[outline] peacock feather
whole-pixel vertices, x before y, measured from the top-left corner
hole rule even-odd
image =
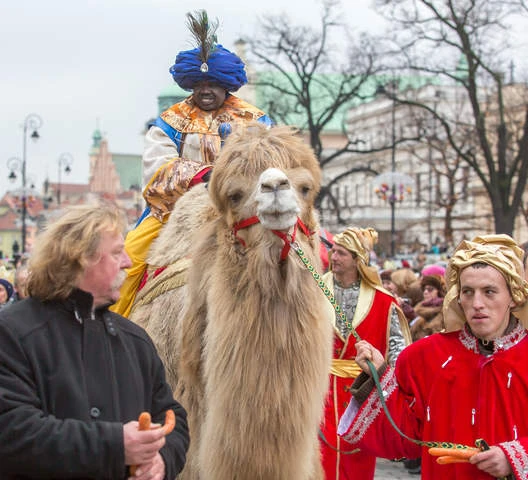
[[[216,32],[219,24],[218,20],[210,21],[205,10],[200,10],[193,13],[187,13],[187,25],[191,33],[195,39],[199,48],[200,46],[200,58],[205,66],[207,65],[207,61],[212,52],[213,52],[217,42]]]

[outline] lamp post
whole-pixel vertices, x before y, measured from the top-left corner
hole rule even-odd
[[[395,253],[396,234],[395,229],[395,215],[396,193],[396,183],[394,182],[392,183],[391,194],[389,200],[390,205],[391,209],[391,258],[392,256],[394,259]],[[395,143],[396,139],[395,130],[395,102],[393,98],[392,102],[391,113],[391,171],[394,176],[395,170],[395,159],[396,147]]]
[[[71,171],[71,166],[73,162],[73,156],[69,153],[62,153],[58,159],[58,174],[57,199],[57,204],[59,208],[61,204],[61,175],[63,170],[68,175]]]
[[[26,189],[27,175],[27,142],[28,136],[35,141],[39,139],[40,137],[38,130],[42,125],[42,120],[40,116],[36,114],[30,114],[24,119],[23,130],[23,139],[22,160],[14,157],[8,160],[8,167],[10,170],[9,179],[13,181],[16,180],[16,171],[20,169],[22,178],[22,193],[21,197],[22,205],[22,223],[21,242],[22,254],[26,252],[27,220],[27,193]]]
[[[383,94],[390,98],[392,95],[391,102],[391,171],[394,176],[395,173],[396,135],[395,115],[396,109],[396,103],[392,92],[388,92],[384,85],[379,85],[376,90],[376,94]],[[391,238],[390,242],[391,246],[391,257],[394,257],[395,253],[396,234],[395,229],[395,215],[396,193],[396,183],[392,182],[390,186],[391,188],[391,192],[388,198],[391,211]],[[391,89],[394,89],[394,81],[391,84]]]

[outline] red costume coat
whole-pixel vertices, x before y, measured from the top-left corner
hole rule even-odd
[[[326,480],[368,480],[374,477],[376,457],[362,452],[348,453],[354,450],[337,435],[337,427],[339,419],[344,412],[350,399],[350,388],[356,376],[344,378],[331,373],[329,391],[325,405],[324,421],[321,427],[323,438],[321,442],[322,461]],[[388,353],[391,314],[392,306],[396,304],[394,297],[382,291],[368,286],[366,282],[362,282],[359,300],[352,323],[361,339],[367,340],[382,352]],[[346,342],[335,326],[333,359],[354,359],[356,354],[355,345],[356,341],[354,336],[350,334]],[[333,290],[329,277],[333,274],[329,272],[324,278],[329,286]]]
[[[525,328],[517,326],[513,332],[495,341],[493,354],[486,356],[479,352],[476,338],[466,329],[446,334],[435,334],[414,343],[405,349],[398,358],[395,371],[389,367],[380,380],[388,409],[395,422],[404,433],[412,438],[425,441],[450,442],[474,446],[477,439],[482,438],[490,445],[497,445],[506,453],[517,480],[528,479],[528,388],[528,337]],[[422,480],[490,480],[494,478],[468,463],[439,465],[424,447],[417,446],[399,435],[390,424],[382,408],[377,391],[373,390],[359,409],[356,400],[352,401],[340,423],[339,432],[350,444],[350,448],[359,447],[377,456],[389,458],[405,457],[410,458],[422,457]]]

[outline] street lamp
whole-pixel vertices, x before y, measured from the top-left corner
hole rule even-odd
[[[391,192],[388,198],[391,210],[391,257],[394,257],[395,253],[395,214],[396,192],[396,183],[390,184]],[[395,159],[396,147],[395,143],[396,139],[395,122],[395,113],[396,107],[394,97],[391,100],[391,171],[394,175],[395,169]],[[382,94],[389,97],[392,92],[388,92],[384,85],[379,85],[376,90],[376,94]]]
[[[396,245],[395,211],[396,201],[402,201],[405,194],[409,192],[414,182],[412,178],[402,173],[396,172],[396,120],[395,116],[396,110],[396,103],[394,91],[397,88],[395,82],[391,82],[391,91],[389,91],[382,85],[378,86],[376,93],[385,95],[391,99],[391,171],[379,175],[374,179],[374,183],[378,185],[375,190],[379,197],[388,201],[391,211],[391,241],[390,245],[391,257],[395,257]]]
[[[10,171],[8,178],[12,181],[17,180],[16,171],[21,171],[22,179],[22,223],[21,242],[22,254],[26,253],[26,246],[27,226],[26,222],[27,218],[27,193],[26,189],[27,175],[27,142],[28,136],[35,141],[39,139],[40,137],[38,130],[42,125],[42,120],[40,116],[36,114],[30,114],[24,119],[23,130],[23,154],[21,160],[17,158],[13,157],[8,160],[8,167]]]
[[[68,175],[71,171],[71,165],[73,162],[73,156],[69,153],[62,153],[58,159],[58,175],[57,198],[57,204],[59,208],[61,204],[61,175],[63,170]]]

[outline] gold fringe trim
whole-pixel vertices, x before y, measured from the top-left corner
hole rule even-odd
[[[187,270],[190,266],[192,260],[184,258],[169,266],[157,276],[152,279],[148,279],[144,287],[138,293],[132,309],[132,312],[137,308],[150,304],[157,297],[169,291],[180,287],[186,284],[187,280]],[[150,267],[151,272],[155,271],[155,268]]]

